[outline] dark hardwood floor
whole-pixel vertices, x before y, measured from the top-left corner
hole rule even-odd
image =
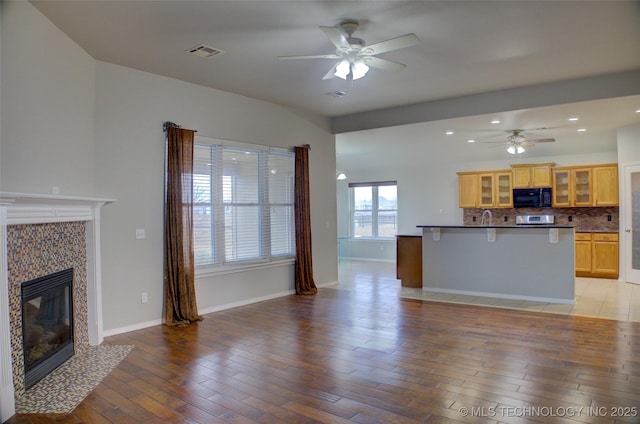
[[[134,350],[70,415],[17,415],[9,423],[319,423],[498,423],[581,423],[640,422],[640,323],[401,299],[397,295],[399,284],[392,275],[374,275],[364,267],[362,274],[354,273],[348,289],[322,288],[316,296],[290,296],[207,315],[204,321],[185,328],[154,327],[108,338],[104,343],[136,345]]]

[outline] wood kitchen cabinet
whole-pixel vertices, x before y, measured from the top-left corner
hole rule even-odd
[[[512,173],[508,171],[504,171],[500,172],[495,172],[495,206],[500,207],[509,208],[513,206],[512,185]]]
[[[592,266],[591,265],[592,237],[591,233],[575,233],[575,265],[576,275],[583,274],[587,274],[591,273]]]
[[[464,208],[481,208],[504,207],[512,207],[512,186],[511,182],[512,174],[510,170],[501,170],[497,171],[469,172],[458,172],[459,198],[459,207]]]
[[[584,168],[566,167],[553,168],[552,205],[555,207],[592,206],[592,169],[589,167]]]
[[[477,173],[458,173],[459,197],[459,207],[464,208],[474,208],[478,207],[478,178]]]
[[[422,288],[422,237],[418,235],[398,235],[396,238],[396,278],[400,280],[402,287],[407,287]]]
[[[517,164],[511,165],[513,178],[512,183],[513,188],[545,187],[551,187],[552,181],[552,174],[551,169],[554,163],[542,163],[538,164]]]
[[[495,194],[494,173],[482,173],[478,174],[479,188],[478,194],[479,192],[478,206],[482,208],[489,208],[495,206]]]
[[[618,170],[616,164],[608,164],[604,165],[594,165],[570,167],[553,167],[553,187],[552,185],[553,207],[581,207],[604,206],[618,206]]]
[[[611,278],[618,278],[619,272],[619,235],[616,233],[576,233],[575,238],[575,260],[576,276],[582,277]]]
[[[616,164],[611,165],[597,166],[593,168],[593,206],[617,206],[619,201],[618,192],[618,168]]]

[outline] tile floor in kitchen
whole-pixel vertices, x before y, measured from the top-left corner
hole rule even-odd
[[[395,263],[365,261],[342,259],[339,262],[339,285],[334,287],[338,289],[349,290],[375,290],[378,285],[392,285],[397,287],[399,297],[458,303],[463,303],[543,312],[604,318],[625,321],[633,321],[640,322],[640,285],[628,283],[621,283],[617,280],[588,278],[576,278],[575,304],[571,305],[466,295],[445,293],[431,292],[416,288],[403,288],[395,277]]]

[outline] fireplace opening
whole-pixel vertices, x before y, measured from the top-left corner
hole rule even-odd
[[[73,268],[65,270],[26,282],[21,285],[22,299],[23,344],[25,377],[25,387],[28,389],[70,358],[74,354],[73,335]]]

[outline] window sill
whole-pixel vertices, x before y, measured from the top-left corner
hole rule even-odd
[[[287,258],[266,262],[258,262],[238,264],[214,265],[202,265],[196,267],[195,278],[199,279],[222,275],[242,272],[254,270],[264,269],[278,267],[291,265],[295,263],[295,258]]]

